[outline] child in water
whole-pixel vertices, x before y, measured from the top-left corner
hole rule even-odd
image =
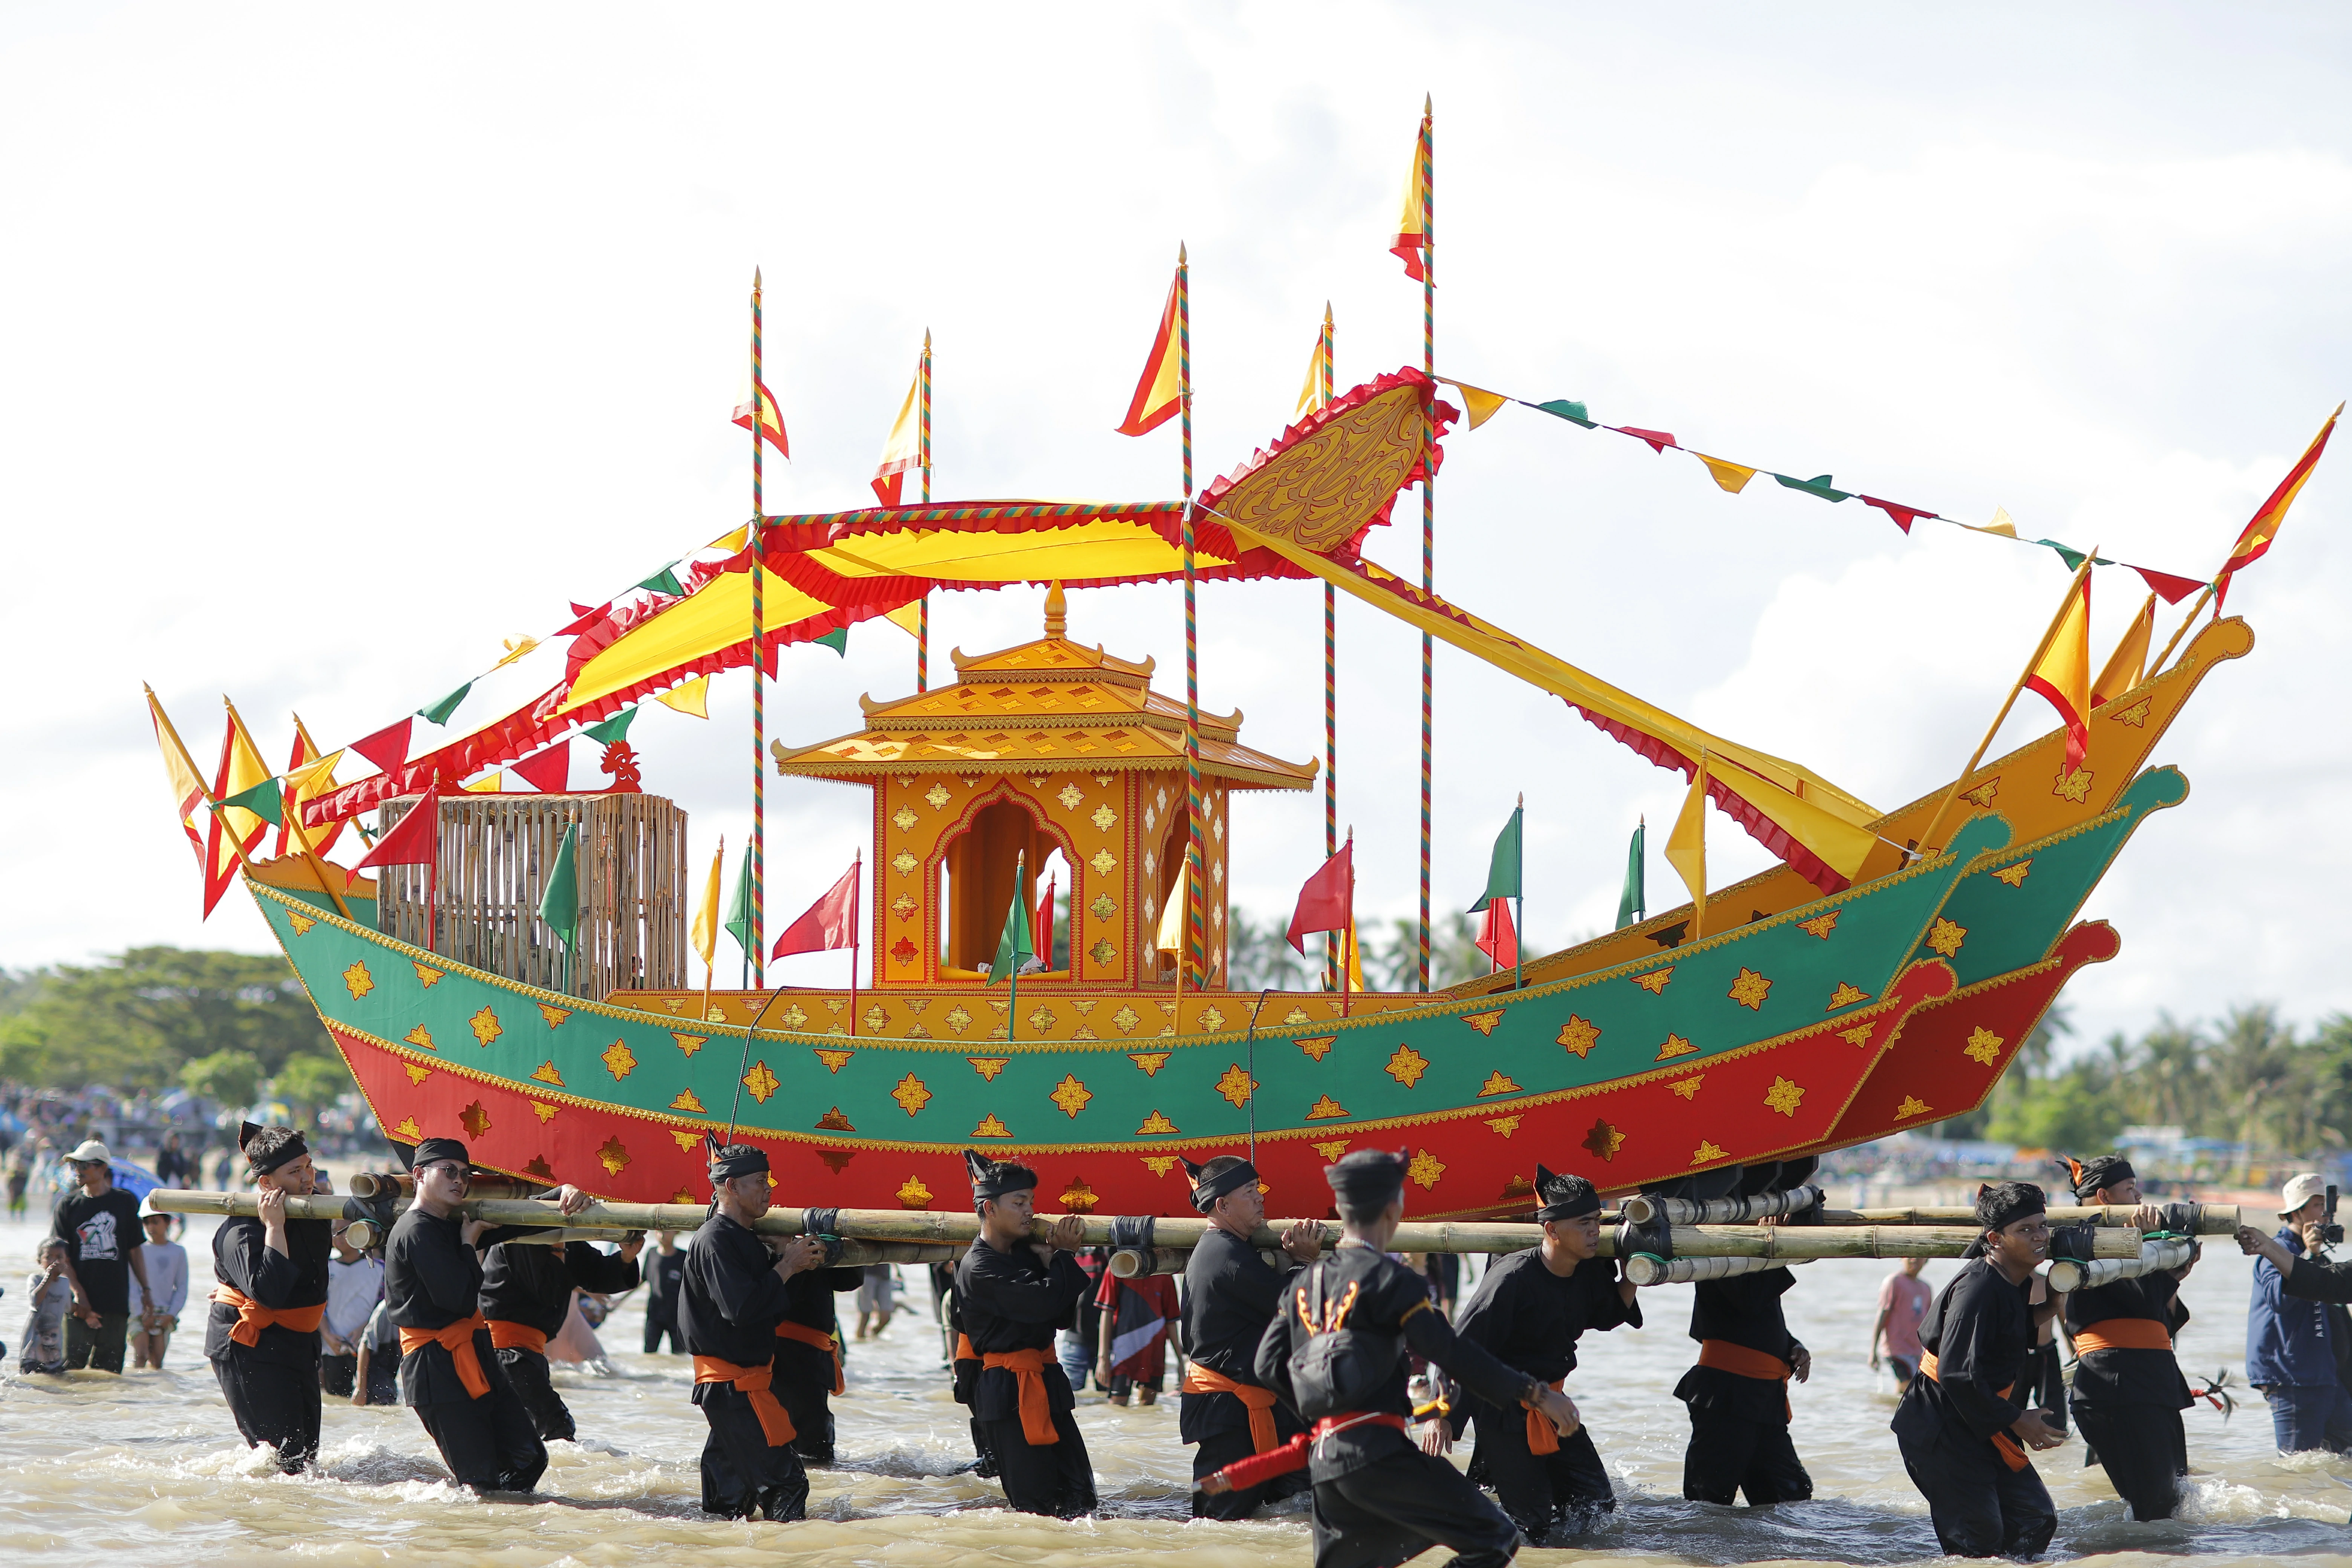
[[[26,1289],[30,1310],[21,1349],[19,1369],[21,1373],[61,1373],[65,1371],[64,1330],[66,1315],[72,1300],[72,1286],[65,1277],[67,1248],[62,1241],[50,1237],[37,1249],[37,1262],[41,1266],[28,1276]]]

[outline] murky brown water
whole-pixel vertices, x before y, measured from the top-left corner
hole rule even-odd
[[[690,1404],[685,1358],[637,1355],[641,1317],[628,1303],[603,1332],[621,1375],[558,1374],[584,1440],[556,1446],[538,1505],[483,1504],[450,1486],[410,1412],[328,1404],[322,1474],[278,1478],[238,1443],[194,1331],[183,1331],[163,1373],[22,1379],[14,1373],[24,1273],[38,1227],[0,1225],[0,1331],[10,1349],[0,1393],[0,1560],[12,1564],[361,1563],[637,1564],[656,1553],[715,1563],[795,1561],[910,1568],[985,1560],[1089,1568],[1139,1552],[1229,1568],[1304,1567],[1310,1556],[1303,1510],[1238,1525],[1188,1520],[1189,1452],[1177,1444],[1174,1403],[1117,1411],[1092,1395],[1080,1409],[1106,1516],[1066,1524],[1006,1512],[993,1485],[953,1471],[970,1458],[963,1410],[950,1401],[919,1270],[909,1270],[912,1298],[882,1342],[850,1346],[849,1394],[839,1402],[843,1466],[813,1474],[812,1521],[790,1527],[705,1521],[697,1507],[703,1421]],[[1677,1495],[1686,1417],[1669,1392],[1691,1361],[1687,1286],[1645,1291],[1649,1329],[1587,1339],[1583,1368],[1570,1384],[1621,1491],[1616,1522],[1573,1550],[1526,1553],[1531,1565],[1589,1558],[1685,1563],[1800,1560],[1875,1564],[1932,1560],[1937,1547],[1885,1425],[1894,1403],[1862,1359],[1882,1263],[1831,1260],[1805,1267],[1787,1301],[1793,1328],[1816,1352],[1814,1381],[1796,1390],[1795,1439],[1817,1482],[1817,1500],[1754,1512],[1685,1503]],[[2250,1392],[2231,1422],[2202,1405],[2187,1415],[2196,1482],[2183,1520],[2134,1525],[2099,1471],[2084,1469],[2079,1441],[2039,1461],[2063,1513],[2052,1555],[2214,1563],[2352,1552],[2352,1460],[2276,1456],[2266,1408]],[[2210,1251],[2184,1292],[2194,1313],[2181,1352],[2192,1373],[2240,1367],[2250,1263]],[[194,1222],[185,1240],[204,1289],[211,1222]]]

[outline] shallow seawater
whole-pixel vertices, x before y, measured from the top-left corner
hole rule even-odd
[[[619,1375],[557,1374],[584,1438],[556,1446],[536,1503],[482,1502],[451,1487],[411,1413],[329,1402],[320,1473],[286,1479],[241,1446],[201,1351],[200,1312],[190,1310],[163,1372],[25,1379],[15,1374],[25,1272],[39,1226],[0,1226],[0,1331],[10,1350],[0,1381],[0,1560],[11,1564],[365,1563],[636,1564],[656,1554],[719,1564],[766,1563],[787,1552],[800,1563],[939,1568],[981,1560],[1061,1568],[1096,1568],[1139,1553],[1226,1568],[1308,1563],[1303,1500],[1248,1524],[1189,1520],[1189,1451],[1177,1444],[1175,1401],[1120,1410],[1088,1395],[1080,1411],[1104,1505],[1102,1518],[1063,1523],[1008,1513],[994,1485],[961,1471],[971,1455],[963,1409],[951,1402],[921,1269],[884,1340],[849,1345],[849,1393],[836,1403],[843,1464],[814,1474],[810,1521],[791,1527],[709,1521],[699,1514],[697,1460],[705,1435],[684,1357],[639,1355],[641,1315],[631,1300],[602,1333]],[[1816,1481],[1816,1500],[1759,1510],[1688,1504],[1678,1497],[1686,1416],[1670,1392],[1693,1358],[1686,1286],[1644,1291],[1647,1328],[1588,1337],[1571,1386],[1619,1486],[1616,1519],[1571,1548],[1527,1552],[1527,1563],[1811,1562],[1879,1565],[1936,1559],[1937,1546],[1885,1426],[1894,1398],[1863,1360],[1879,1279],[1892,1265],[1833,1259],[1803,1267],[1787,1300],[1792,1326],[1816,1354],[1813,1382],[1795,1388],[1795,1440]],[[2201,1405],[2187,1413],[2194,1496],[2180,1521],[2136,1525],[2075,1441],[2037,1461],[2062,1510],[2053,1559],[2213,1564],[2299,1556],[2352,1560],[2352,1460],[2276,1455],[2261,1395],[2243,1390],[2232,1420]],[[2224,1242],[2189,1279],[2182,1360],[2192,1374],[2240,1369],[2251,1265]],[[210,1222],[194,1222],[186,1238],[201,1291],[208,1282]],[[1939,1283],[1955,1265],[1937,1262],[1927,1273]]]

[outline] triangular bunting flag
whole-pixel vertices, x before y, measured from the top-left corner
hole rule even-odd
[[[565,738],[532,756],[513,763],[510,771],[542,794],[560,795],[567,792],[571,742]]]
[[[1178,322],[1181,271],[1171,285],[1150,353],[1125,419],[1117,427],[1118,433],[1130,436],[1145,435],[1181,411],[1182,398]]]
[[[386,773],[396,772],[406,760],[413,718],[403,718],[394,724],[353,742],[349,748]]]
[[[1938,514],[1876,498],[1864,494],[1860,497],[1867,505],[1882,510],[1907,535],[1913,521],[1922,518],[1937,519]]]
[[[684,595],[684,589],[673,569],[677,563],[673,562],[635,585],[655,593],[675,597]]]
[[[1647,443],[1654,452],[1662,453],[1669,447],[1681,449],[1672,433],[1628,426],[1605,426],[1610,429],[1634,437]]]
[[[1476,429],[1504,405],[1513,400],[1503,395],[1473,386],[1452,378],[1439,377],[1438,381],[1454,387],[1463,395],[1467,409],[1467,421],[1470,428]]]
[[[819,636],[811,640],[815,643],[831,648],[845,658],[849,628],[844,626]]]
[[[707,676],[698,676],[665,692],[656,695],[656,700],[669,708],[694,717],[707,719],[709,681]]]
[[[276,777],[263,780],[245,790],[219,801],[217,809],[241,808],[267,820],[272,826],[282,826],[285,821],[283,795],[279,781]]]
[[[2151,589],[2163,598],[2168,605],[2174,605],[2208,585],[2197,580],[2141,567],[2129,568],[2140,575]]]
[[[1694,452],[1702,463],[1706,465],[1715,480],[1722,489],[1734,494],[1738,494],[1759,469],[1737,464]]]
[[[611,744],[624,740],[640,710],[638,705],[631,705],[602,722],[587,729],[583,732],[587,737],[603,744]]]
[[[1565,399],[1555,399],[1531,405],[1535,408],[1588,429],[1596,428],[1596,422],[1590,417],[1588,407],[1583,402]]]
[[[445,725],[469,692],[472,682],[468,681],[425,709],[417,710],[417,715],[436,725]]]
[[[357,869],[409,864],[434,865],[436,858],[439,801],[436,792],[428,791],[393,827],[380,837],[370,853],[358,863]]]
[[[1849,498],[1851,493],[1839,490],[1832,487],[1831,475],[1823,474],[1810,479],[1799,479],[1775,472],[1772,476],[1781,486],[1807,493],[1832,502],[1838,502]]]

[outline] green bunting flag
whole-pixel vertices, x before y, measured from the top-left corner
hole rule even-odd
[[[751,851],[748,843],[744,849],[734,894],[724,926],[749,958],[752,948],[751,867]]]
[[[1801,491],[1832,502],[1839,502],[1850,498],[1852,492],[1842,491],[1832,487],[1832,475],[1824,474],[1802,480],[1775,472],[1771,477],[1783,487]]]
[[[844,626],[818,637],[813,640],[817,644],[830,647],[839,655],[845,658],[848,627]]]
[[[1616,923],[1616,929],[1622,929],[1646,917],[1645,871],[1645,824],[1639,824],[1629,844],[1628,858]]]
[[[639,710],[639,706],[633,705],[615,714],[601,723],[586,729],[583,732],[587,737],[601,743],[611,744],[623,741]]]
[[[638,583],[635,586],[670,596],[683,596],[685,590],[672,569],[677,563],[673,562],[647,578]]]
[[[539,911],[541,921],[564,940],[567,952],[576,943],[580,918],[576,853],[578,824],[568,826],[550,871]]]
[[[1021,862],[1017,859],[1011,906],[986,981],[992,985],[1001,979],[1017,975],[1021,967],[1034,956],[1033,938],[1025,900],[1021,895]]]
[[[1484,894],[1470,909],[1471,913],[1483,913],[1496,899],[1515,899],[1521,896],[1522,836],[1524,807],[1516,807],[1493,846],[1488,879]]]
[[[265,819],[273,826],[283,826],[283,782],[276,777],[264,780],[245,791],[219,801],[215,809],[243,808]]]
[[[1587,406],[1583,402],[1563,399],[1555,399],[1529,405],[1589,429],[1596,427],[1594,421],[1590,418]]]
[[[427,708],[415,711],[436,725],[445,725],[469,692],[472,682],[468,681]]]

